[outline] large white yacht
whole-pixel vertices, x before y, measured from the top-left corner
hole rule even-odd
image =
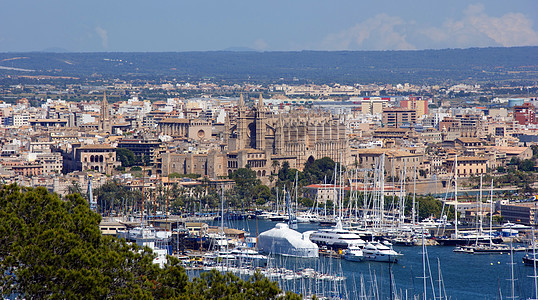
[[[388,262],[392,263],[397,262],[398,258],[402,256],[402,254],[397,252],[393,250],[390,244],[385,244],[375,241],[367,243],[363,250],[364,259],[366,260],[384,262]]]
[[[354,246],[360,247],[364,247],[366,243],[360,236],[347,230],[342,228],[342,224],[339,220],[334,228],[323,228],[316,231],[310,234],[310,240],[315,243],[319,246],[324,246],[335,249],[347,249]]]
[[[348,260],[349,261],[356,261],[358,262],[363,261],[364,258],[363,249],[357,246],[353,246],[353,247],[347,249],[345,253],[344,254],[344,259]]]

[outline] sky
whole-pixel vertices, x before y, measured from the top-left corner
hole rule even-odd
[[[243,47],[263,51],[340,50],[401,50],[485,47],[538,46],[538,0],[499,0],[465,1],[411,0],[403,1],[369,0],[272,0],[268,1],[252,0],[155,0],[151,1],[125,0],[0,0],[0,52],[39,51],[54,49],[63,49],[70,52],[118,52],[209,51]]]

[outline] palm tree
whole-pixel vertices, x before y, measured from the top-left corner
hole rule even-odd
[[[272,161],[272,165],[273,171],[272,169],[272,174],[276,174],[277,173],[280,166],[280,162],[278,161],[274,160]]]

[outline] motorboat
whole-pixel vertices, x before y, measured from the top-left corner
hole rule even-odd
[[[363,248],[364,259],[366,260],[382,262],[388,262],[393,263],[397,262],[402,255],[403,254],[399,253],[392,249],[392,245],[382,243],[375,241],[369,243]]]
[[[518,252],[525,251],[528,249],[525,247],[510,247],[509,245],[503,244],[477,244],[475,245],[466,246],[465,248],[472,250],[473,255],[474,254],[504,254],[512,252]]]
[[[230,254],[234,256],[236,261],[237,261],[242,264],[244,264],[244,263],[253,265],[258,266],[263,266],[267,265],[268,257],[265,255],[260,254],[258,251],[252,249],[244,248],[235,248],[230,251]]]
[[[162,247],[162,245],[167,245],[171,235],[171,232],[161,231],[163,232],[156,231],[154,227],[146,226],[138,226],[140,227],[135,227],[129,230],[121,230],[117,231],[118,237],[125,239],[127,241],[142,247],[148,247],[152,250],[155,255],[153,262],[154,264],[158,264],[162,269],[167,262],[167,255],[172,253],[168,253],[167,249]]]
[[[297,217],[296,218],[298,223],[314,223],[318,222],[318,218],[316,215],[309,213],[304,213],[297,215]]]
[[[354,246],[363,247],[366,243],[360,236],[348,230],[342,228],[342,224],[341,221],[338,221],[336,227],[332,228],[323,228],[318,230],[314,232],[310,235],[310,240],[315,243],[319,246],[325,246],[329,248],[336,249],[346,249],[350,248]]]
[[[349,261],[354,261],[359,262],[364,260],[364,256],[362,248],[357,246],[352,246],[345,251],[344,255],[344,259],[348,260]]]
[[[532,252],[531,254],[527,254],[522,258],[523,262],[526,266],[533,266],[538,265],[538,258],[533,258]]]

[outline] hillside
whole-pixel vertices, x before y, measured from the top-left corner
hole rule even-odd
[[[403,51],[338,51],[334,52],[318,51],[284,52],[243,52],[225,51],[203,52],[149,53],[49,53],[43,52],[21,53],[0,53],[0,76],[11,75],[38,75],[117,78],[132,79],[144,79],[175,78],[179,80],[194,80],[202,78],[231,81],[273,82],[277,81],[286,82],[294,80],[321,83],[362,83],[381,82],[388,83],[405,82],[433,84],[447,82],[477,82],[510,80],[517,81],[534,81],[538,79],[538,47],[513,47],[511,48],[485,48]]]

